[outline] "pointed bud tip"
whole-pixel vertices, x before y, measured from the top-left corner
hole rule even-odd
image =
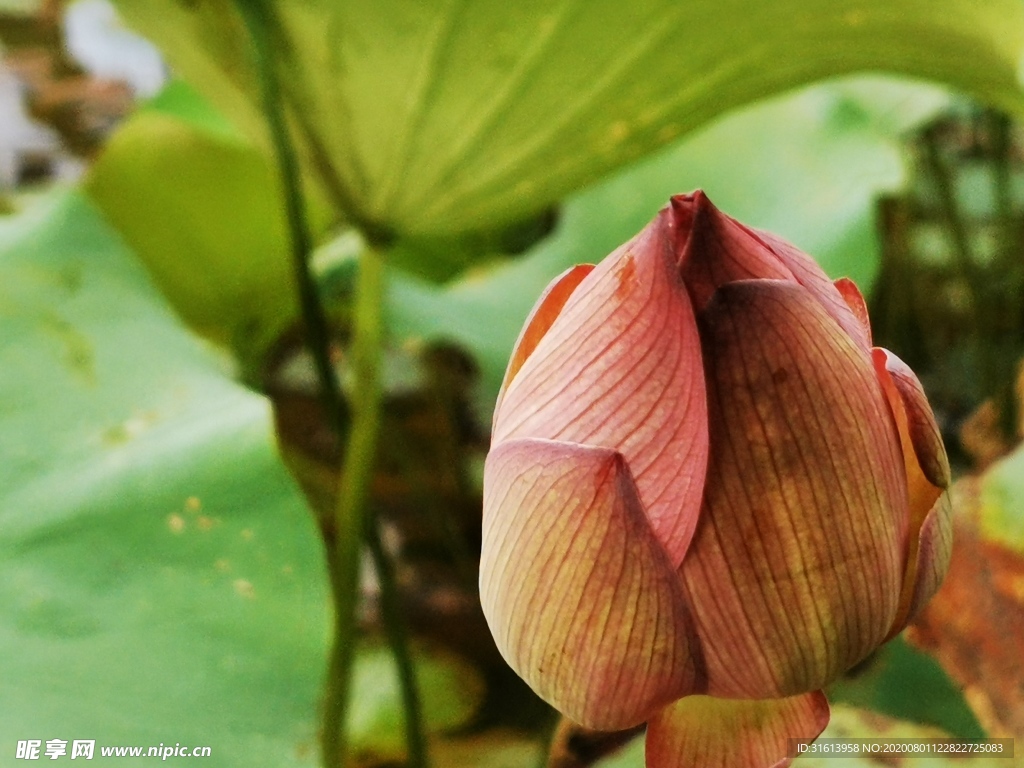
[[[669,206],[670,212],[669,226],[679,232],[684,233],[688,236],[694,222],[701,213],[717,212],[716,208],[702,189],[697,189],[690,193],[675,195],[670,198]]]

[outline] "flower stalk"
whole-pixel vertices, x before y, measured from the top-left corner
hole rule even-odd
[[[368,243],[360,257],[353,318],[351,357],[353,407],[350,414],[331,355],[330,330],[310,265],[312,247],[298,163],[285,120],[281,90],[274,62],[266,7],[258,3],[236,3],[249,31],[266,117],[283,190],[295,280],[299,296],[306,341],[318,374],[324,410],[340,444],[347,438],[330,535],[323,536],[334,611],[334,629],[325,684],[321,729],[321,764],[326,768],[348,765],[345,725],[350,700],[352,672],[357,637],[362,545],[368,544],[378,574],[386,633],[396,660],[405,713],[410,768],[425,768],[428,764],[422,716],[410,649],[401,616],[399,597],[391,563],[381,541],[379,528],[368,502],[379,434],[382,393],[380,371],[384,269],[382,254],[376,243]]]
[[[395,568],[384,546],[378,525],[371,520],[366,529],[367,541],[380,587],[381,615],[386,635],[393,654],[398,675],[403,706],[408,768],[429,768],[429,759],[423,722],[422,705],[416,680],[414,664],[406,631],[395,575]]]
[[[360,571],[363,537],[356,533],[373,529],[372,537],[376,537],[376,520],[366,515],[368,494],[373,468],[380,423],[381,388],[380,384],[381,300],[383,285],[382,259],[373,247],[367,247],[361,255],[356,290],[352,351],[353,391],[353,414],[342,466],[339,489],[334,515],[335,540],[328,543],[328,560],[335,612],[335,631],[326,686],[321,738],[322,755],[325,768],[346,765],[345,723],[351,684],[351,673],[358,630],[357,613],[360,590]]]

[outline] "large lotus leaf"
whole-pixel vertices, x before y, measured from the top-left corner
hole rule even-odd
[[[100,746],[208,745],[215,765],[229,768],[315,765],[317,712],[328,638],[329,612],[321,546],[305,503],[275,454],[268,403],[229,379],[227,365],[182,328],[126,247],[83,196],[71,192],[0,223],[0,574],[0,742],[9,762],[19,739],[93,739]],[[397,695],[384,651],[372,648],[357,660],[351,739],[364,754],[394,753],[399,725]],[[444,657],[427,656],[419,672],[431,729],[451,729],[472,714],[476,699],[473,675]]]
[[[801,0],[590,1],[441,0],[425,4],[399,0],[267,2],[276,20],[272,33],[288,92],[288,103],[307,165],[335,195],[336,202],[360,219],[402,234],[441,234],[494,227],[521,220],[615,168],[643,156],[731,108],[814,79],[861,70],[886,70],[945,82],[1017,112],[1024,104],[1016,74],[1024,40],[1024,9],[1017,0]],[[160,46],[175,68],[265,146],[245,29],[231,0],[123,0],[118,4],[127,19]]]
[[[831,276],[850,276],[868,291],[879,261],[874,218],[874,197],[882,190],[898,188],[904,174],[901,142],[907,129],[946,103],[939,89],[871,77],[821,85],[750,108],[720,120],[679,145],[633,167],[571,199],[563,208],[562,222],[556,233],[517,261],[472,274],[442,290],[396,275],[392,282],[391,318],[395,333],[408,338],[448,338],[472,351],[481,369],[480,405],[485,422],[495,399],[514,340],[532,304],[548,282],[571,264],[596,262],[639,231],[672,194],[703,187],[719,207],[744,222],[776,232],[815,256]]]
[[[69,194],[0,225],[0,434],[0,698],[5,704],[0,733],[5,744],[28,738],[95,739],[98,745],[179,743],[214,747],[217,765],[233,766],[310,764],[315,739],[316,699],[322,672],[327,621],[321,557],[314,529],[299,493],[275,457],[266,402],[229,380],[221,363],[180,326],[115,234],[80,195]]]
[[[198,333],[234,348],[242,359],[256,357],[297,311],[279,186],[269,159],[183,83],[172,83],[155,99],[138,110],[112,138],[87,177],[85,189],[147,267],[155,282],[183,319]]]

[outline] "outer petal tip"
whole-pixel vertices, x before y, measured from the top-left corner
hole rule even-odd
[[[870,346],[871,342],[871,331],[870,320],[866,301],[856,284],[850,278],[844,277],[833,282],[835,287],[862,328],[865,336],[866,343]]]
[[[674,567],[649,526],[629,470],[620,454],[610,450],[544,440],[522,439],[500,444],[489,454],[485,469],[483,544],[480,581],[483,610],[502,655],[539,695],[576,722],[599,730],[618,730],[641,723],[664,704],[693,689],[698,678],[688,609]]]

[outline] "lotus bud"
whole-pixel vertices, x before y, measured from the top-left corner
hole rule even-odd
[[[938,588],[948,566],[951,540],[948,462],[931,409],[914,373],[891,352],[873,347],[864,300],[850,280],[830,281],[810,257],[774,235],[748,228],[717,210],[702,192],[674,197],[643,231],[596,266],[577,266],[552,281],[534,307],[516,343],[497,403],[485,471],[481,594],[485,615],[502,655],[539,695],[581,726],[611,731],[647,723],[647,765],[753,768],[787,765],[788,739],[815,739],[829,719],[821,689],[902,629]]]

